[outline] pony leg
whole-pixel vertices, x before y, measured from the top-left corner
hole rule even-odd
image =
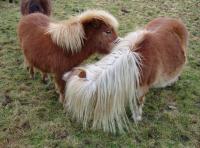
[[[31,65],[31,67],[29,67],[30,78],[34,80],[34,76],[35,72],[34,74],[34,69]]]
[[[141,87],[139,90],[139,96],[137,100],[138,109],[137,112],[132,114],[132,118],[133,118],[135,122],[141,121],[142,119],[142,110],[144,105],[145,99],[145,94],[148,92],[149,88],[148,86],[144,86],[146,87]]]
[[[48,80],[48,76],[47,73],[41,72],[42,80],[43,83],[46,84]]]
[[[135,122],[140,121],[142,120],[142,115],[145,98],[145,94],[144,96],[140,97],[138,102],[141,102],[139,104],[138,113],[137,117],[132,117],[137,121]]]
[[[25,56],[24,57],[24,66],[27,70],[29,72],[31,80],[32,79],[34,79],[34,70],[33,66],[29,63]]]
[[[28,72],[30,68],[29,66],[29,63],[24,55],[24,68],[27,69]]]
[[[65,99],[64,94],[65,86],[65,82],[66,81],[62,80],[62,75],[56,75],[54,79],[55,79],[55,85],[58,91],[59,95],[59,102],[62,103],[64,102],[64,97]]]

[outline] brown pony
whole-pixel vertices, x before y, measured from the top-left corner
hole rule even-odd
[[[44,73],[50,73],[54,74],[55,83],[60,94],[60,101],[63,102],[63,95],[64,91],[65,83],[62,79],[63,74],[75,66],[79,65],[82,61],[86,59],[91,55],[96,52],[103,53],[109,53],[117,39],[117,35],[116,31],[118,26],[117,20],[110,14],[104,11],[98,10],[88,10],[77,16],[73,17],[66,21],[59,22],[55,22],[51,21],[48,17],[40,13],[36,13],[25,16],[20,20],[18,27],[18,34],[20,41],[21,47],[23,51],[25,59],[25,63],[33,70],[33,68],[37,68]]]
[[[51,14],[51,0],[21,0],[20,5],[20,10],[22,15],[27,15],[32,13],[39,12],[44,14],[48,16],[52,15]]]
[[[128,129],[129,122],[126,112],[126,108],[128,106],[132,113],[133,119],[136,121],[141,120],[142,108],[145,100],[145,96],[151,87],[164,87],[170,85],[176,81],[181,73],[186,61],[186,50],[188,39],[188,33],[184,24],[180,20],[169,18],[157,18],[148,23],[143,29],[129,34],[115,47],[111,53],[96,63],[88,65],[84,67],[78,67],[64,75],[64,79],[68,82],[66,84],[65,101],[66,109],[79,121],[83,122],[84,127],[91,125],[93,129],[97,129],[101,128],[105,131],[115,133],[117,129],[121,132]],[[92,120],[92,124],[87,123]]]

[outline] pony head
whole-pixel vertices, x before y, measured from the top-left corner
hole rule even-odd
[[[21,7],[21,14],[23,15],[27,15],[32,13],[39,12],[49,16],[51,13],[51,0],[21,0],[20,9]]]
[[[96,52],[96,51],[100,53],[107,53],[111,50],[118,38],[117,34],[118,22],[110,13],[100,10],[89,10],[71,18],[66,21],[64,21],[56,23],[50,23],[48,28],[48,32],[51,36],[53,42],[60,46],[64,49],[73,53],[79,52],[83,49],[91,50]]]
[[[83,25],[84,27],[86,40],[90,41],[92,43],[93,49],[97,50],[100,53],[108,53],[113,47],[115,42],[118,39],[117,34],[118,23],[116,19],[110,13],[100,10],[88,10],[80,15],[80,21]]]

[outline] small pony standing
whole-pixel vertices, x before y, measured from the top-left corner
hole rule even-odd
[[[149,89],[155,87],[164,87],[172,84],[177,80],[186,62],[186,50],[188,39],[188,33],[186,28],[182,22],[176,19],[168,18],[157,18],[147,24],[144,29],[128,34],[113,50],[113,52],[106,56],[98,62],[84,67],[78,67],[64,75],[63,79],[66,81],[65,104],[66,109],[79,121],[83,123],[84,128],[88,127],[88,122],[92,120],[92,129],[102,129],[107,132],[116,133],[117,129],[121,133],[130,128],[129,121],[127,116],[126,109],[128,107],[132,113],[132,117],[136,122],[142,119],[142,108],[145,100],[145,96]]]
[[[118,23],[115,17],[113,17],[110,13],[100,10],[89,10],[84,12],[65,21],[57,22],[50,20],[50,18],[40,13],[35,13],[22,17],[19,23],[18,28],[18,34],[20,42],[21,48],[23,49],[24,59],[26,64],[31,69],[35,68],[40,70],[43,73],[50,73],[54,75],[55,83],[60,95],[60,102],[62,102],[64,98],[64,93],[65,83],[62,79],[63,74],[79,64],[86,59],[91,55],[97,52],[105,54],[110,52],[115,43],[118,39],[117,32]],[[30,71],[30,72],[33,77],[34,71]]]

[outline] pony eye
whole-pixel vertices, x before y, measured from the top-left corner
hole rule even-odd
[[[106,31],[107,34],[111,34],[111,31],[109,30]]]

